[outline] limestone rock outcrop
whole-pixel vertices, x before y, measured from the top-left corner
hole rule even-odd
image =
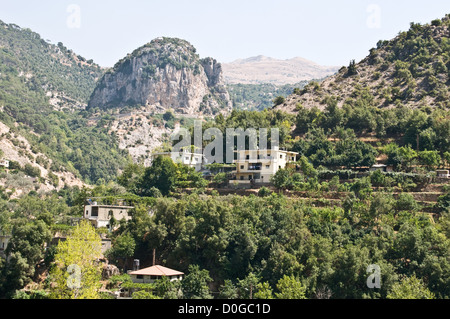
[[[200,59],[194,47],[187,41],[175,38],[157,38],[121,60],[111,69],[107,71],[99,82],[90,99],[88,108],[108,109],[113,107],[136,106],[154,106],[156,110],[172,110],[180,114],[196,115],[201,114],[206,115],[225,114],[231,111],[232,105],[230,97],[223,82],[222,67],[217,61],[211,58]]]

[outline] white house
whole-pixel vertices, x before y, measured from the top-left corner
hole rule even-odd
[[[182,272],[158,265],[149,267],[139,270],[128,272],[131,278],[134,283],[153,283],[157,280],[163,277],[168,277],[170,281],[182,280],[185,274]]]
[[[253,181],[256,183],[269,183],[272,176],[276,174],[278,170],[286,168],[290,163],[295,163],[297,160],[298,153],[289,151],[280,150],[277,148],[274,149],[266,150],[244,150],[238,151],[236,160],[234,161],[236,165],[236,170],[232,172],[236,180],[235,182],[242,184],[247,184]]]
[[[383,172],[392,172],[393,170],[392,166],[390,166],[383,164],[375,164],[368,170],[371,171],[371,172],[379,170]]]
[[[10,164],[9,160],[0,160],[0,166],[5,168],[9,168],[9,164]]]
[[[436,173],[437,177],[442,178],[449,178],[450,176],[450,171],[448,170],[437,170]]]

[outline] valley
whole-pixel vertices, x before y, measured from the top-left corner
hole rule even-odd
[[[52,44],[31,30],[0,21],[0,299],[262,299],[446,299],[450,297],[450,111],[449,105],[450,65],[450,15],[426,24],[413,23],[391,40],[379,41],[366,58],[342,67],[321,66],[301,58],[282,60],[259,56],[224,64],[211,57],[201,57],[189,41],[172,37],[157,37],[121,58],[112,68],[103,68],[61,44]],[[257,129],[277,130],[278,140],[270,140],[270,148],[251,149],[251,136],[243,137],[244,150],[233,137],[233,162],[218,157],[227,141],[228,128]],[[202,122],[202,136],[212,134],[220,147],[212,151],[210,140],[189,140],[180,152],[171,152],[175,146],[169,135],[181,128],[193,133],[195,120]],[[375,290],[367,285],[368,266],[378,266],[382,285]]]

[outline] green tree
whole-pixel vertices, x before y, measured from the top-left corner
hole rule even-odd
[[[398,198],[394,206],[397,212],[402,211],[407,211],[414,212],[418,210],[419,209],[419,205],[412,195],[408,193],[401,193]]]
[[[387,296],[387,299],[435,299],[434,294],[428,290],[422,281],[415,276],[410,276],[412,277],[407,277],[401,280],[401,282],[393,285],[390,291]]]
[[[357,70],[356,64],[355,60],[351,60],[347,69],[347,76],[352,76],[357,74],[358,73]]]
[[[198,265],[190,265],[188,269],[188,273],[182,281],[182,287],[185,298],[190,299],[212,299],[212,295],[210,293],[208,285],[212,280],[210,276],[208,271],[204,269],[201,270]]]
[[[255,292],[254,297],[256,299],[273,299],[273,291],[268,282],[262,282],[264,283],[259,283],[257,287],[257,291]]]
[[[115,238],[111,248],[105,253],[108,257],[108,259],[122,259],[123,261],[124,272],[126,273],[127,267],[128,258],[133,256],[135,251],[136,245],[135,240],[129,232],[124,233],[126,234],[122,234]]]
[[[289,170],[285,169],[279,169],[271,178],[271,183],[278,189],[285,189],[289,188],[290,175]]]
[[[275,98],[273,102],[275,106],[281,105],[281,104],[285,103],[285,97],[281,96],[279,96]]]
[[[130,192],[135,193],[136,191],[136,187],[139,181],[142,177],[144,173],[145,167],[142,165],[133,163],[126,166],[121,175],[117,178],[117,182],[124,187]]]
[[[220,286],[219,293],[219,299],[236,299],[238,298],[238,294],[237,289],[231,280],[225,280],[223,284],[223,285]]]
[[[429,169],[436,169],[440,164],[441,158],[438,151],[426,151],[428,150],[417,153],[421,163],[424,165]]]
[[[241,299],[252,299],[254,298],[254,294],[257,290],[257,288],[259,283],[259,279],[255,274],[251,272],[243,279],[238,281],[239,295]]]
[[[171,158],[164,157],[158,156],[153,162],[151,167],[146,168],[143,176],[138,184],[138,189],[137,194],[143,196],[151,196],[150,191],[152,187],[158,188],[164,196],[168,195],[170,191],[174,190],[177,180],[177,167],[173,162]]]
[[[3,291],[1,294],[8,295],[21,288],[29,282],[34,274],[37,263],[44,258],[44,244],[50,240],[51,236],[50,232],[46,224],[41,220],[37,220],[33,222],[29,222],[22,220],[17,220],[12,229],[12,236],[5,251],[6,256],[10,256],[7,260],[5,265],[1,272],[0,285]]]
[[[135,292],[132,294],[132,299],[162,299],[159,297],[154,295],[150,292],[148,292],[144,290],[140,290]]]
[[[101,240],[94,228],[88,221],[83,220],[80,224],[75,227],[66,241],[59,242],[55,259],[55,263],[49,274],[54,284],[52,285],[51,294],[52,299],[99,299],[99,292],[101,276],[101,265],[99,260],[102,256],[101,247]]]
[[[277,283],[277,288],[279,292],[275,293],[276,299],[306,299],[306,289],[298,279],[293,276],[284,275]]]

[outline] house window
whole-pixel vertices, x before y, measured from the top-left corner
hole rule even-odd
[[[266,169],[269,169],[270,167],[270,165],[266,165]]]
[[[240,168],[243,169],[244,169],[244,165],[241,165]]]
[[[249,180],[252,180],[252,177],[254,176],[250,175],[248,177]]]
[[[111,209],[108,213],[108,217],[111,218],[113,216],[113,212]]]
[[[185,160],[188,161],[189,159],[189,157],[185,157]]]
[[[293,161],[295,161],[295,158],[293,157],[290,159]]]
[[[240,180],[244,180],[244,176],[240,176]]]
[[[143,279],[143,275],[137,275],[137,279]]]
[[[92,207],[91,216],[98,216],[98,212],[99,208],[97,207]]]
[[[246,154],[246,158],[248,161],[250,156],[248,154],[247,156]]]
[[[132,215],[131,211],[128,211],[127,214],[129,217],[132,217]]]
[[[284,158],[283,157],[283,155],[280,155],[280,159]]]

